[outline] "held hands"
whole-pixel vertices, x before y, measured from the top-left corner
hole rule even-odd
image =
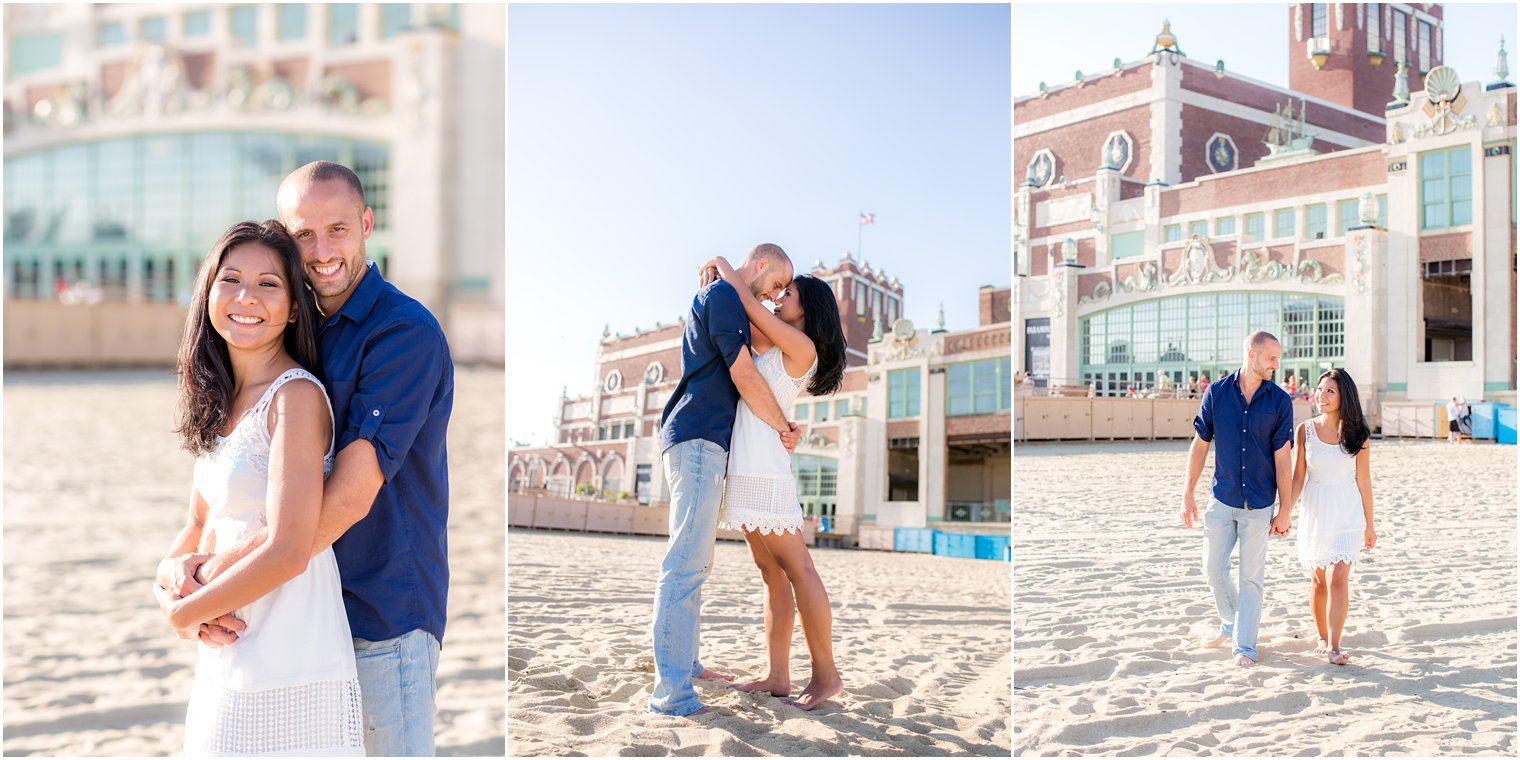
[[[788,422],[789,429],[784,432],[779,432],[780,439],[784,447],[789,454],[793,453],[801,435],[801,430],[796,422]]]
[[[1286,510],[1280,509],[1277,514],[1273,519],[1271,525],[1271,535],[1278,536],[1287,536],[1291,531],[1291,518]]]
[[[153,592],[163,614],[168,618],[178,602],[201,587],[224,568],[213,569],[215,555],[208,553],[193,553],[163,559],[158,566]],[[192,641],[200,640],[215,649],[237,642],[239,632],[246,628],[246,623],[229,613],[214,620],[175,630],[181,638]]]
[[[719,256],[704,262],[699,268],[699,287],[704,287],[720,278],[724,279],[738,287],[740,283],[736,283],[737,273],[726,258]]]
[[[1184,494],[1183,498],[1182,521],[1185,527],[1191,529],[1198,521],[1198,514],[1196,502],[1194,494],[1190,491]]]

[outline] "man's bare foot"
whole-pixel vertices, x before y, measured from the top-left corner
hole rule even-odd
[[[1220,633],[1204,634],[1199,641],[1199,646],[1203,648],[1217,648],[1225,642],[1229,641],[1230,637]]]
[[[704,705],[694,712],[681,717],[691,718],[695,718],[711,714],[717,711],[711,706]]]
[[[742,684],[730,686],[734,690],[742,692],[768,692],[777,697],[788,697],[791,689],[789,678],[781,677],[774,677],[768,675],[764,678]]]
[[[1349,656],[1335,649],[1330,649],[1327,653],[1327,660],[1330,664],[1339,665],[1346,665],[1349,661]]]
[[[814,676],[796,700],[784,700],[785,702],[805,711],[811,711],[833,696],[843,692],[842,680],[835,676],[832,680],[826,681]]]
[[[1248,667],[1256,665],[1257,661],[1243,654],[1237,656],[1234,665],[1242,667]]]
[[[1319,639],[1317,644],[1314,650],[1314,654],[1319,655],[1326,655],[1330,650],[1328,641],[1324,639]]]
[[[735,676],[728,674],[723,674],[713,670],[704,666],[704,671],[697,677],[703,679],[719,679],[727,681],[731,681],[734,680]]]

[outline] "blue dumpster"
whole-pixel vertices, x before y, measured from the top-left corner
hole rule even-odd
[[[1009,560],[1010,537],[997,535],[977,535],[976,540],[975,557],[979,559],[1002,560]]]
[[[1494,439],[1496,435],[1496,413],[1500,405],[1493,402],[1477,402],[1470,404],[1471,414],[1471,437],[1475,439]]]
[[[946,533],[936,531],[933,540],[933,553],[938,556],[946,556],[964,558],[975,558],[976,536],[972,534]]]
[[[939,531],[923,528],[896,528],[894,534],[894,551],[924,553],[934,553],[934,537]]]
[[[1497,408],[1496,419],[1497,439],[1498,443],[1514,445],[1517,441],[1516,426],[1516,408],[1505,406]]]

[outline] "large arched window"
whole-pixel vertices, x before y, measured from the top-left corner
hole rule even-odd
[[[1302,380],[1344,360],[1344,300],[1338,297],[1280,292],[1225,292],[1159,298],[1102,311],[1081,319],[1080,363],[1083,383],[1095,386],[1099,395],[1126,395],[1132,387],[1139,393],[1177,388],[1205,375],[1212,381],[1240,367],[1243,341],[1252,332],[1263,329],[1277,336],[1283,345],[1282,369],[1278,379],[1284,383],[1291,374]]]

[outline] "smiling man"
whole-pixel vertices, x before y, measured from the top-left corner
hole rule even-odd
[[[359,179],[348,167],[320,160],[298,168],[283,180],[276,197],[281,220],[299,247],[305,275],[323,316],[318,335],[323,376],[334,408],[337,461],[325,484],[314,554],[331,545],[336,556],[355,650],[365,723],[366,753],[372,756],[432,756],[435,683],[445,619],[448,578],[446,535],[448,488],[445,437],[453,400],[453,364],[441,326],[426,308],[391,285],[367,259],[365,245],[375,225]],[[266,527],[226,554],[187,554],[160,575],[160,583],[184,596],[199,586],[196,573],[208,581],[268,538]],[[206,643],[235,645],[235,635],[222,631]]]

